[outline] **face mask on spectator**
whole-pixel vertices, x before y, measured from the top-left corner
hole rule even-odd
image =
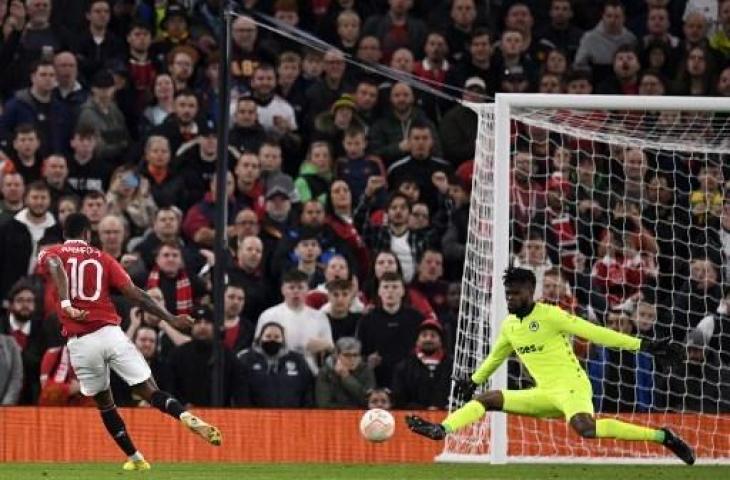
[[[281,349],[283,344],[277,341],[262,341],[260,345],[262,349],[267,355],[272,356],[276,355]]]

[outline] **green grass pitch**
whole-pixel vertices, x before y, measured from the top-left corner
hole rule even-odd
[[[730,478],[730,467],[708,466],[651,466],[533,465],[518,465],[504,466],[436,464],[420,465],[337,465],[303,464],[270,465],[252,464],[154,464],[150,472],[123,472],[120,464],[0,464],[0,480],[99,480],[132,478],[150,480],[221,480],[232,479],[255,480],[340,480],[344,479],[371,480],[461,480],[563,479],[614,480],[620,479],[641,480],[649,479],[676,480],[713,480]]]

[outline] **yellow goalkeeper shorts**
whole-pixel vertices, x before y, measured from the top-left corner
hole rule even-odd
[[[504,401],[503,408],[504,412],[544,418],[552,418],[563,417],[568,421],[576,414],[580,413],[595,414],[592,399],[592,391],[582,386],[580,387],[566,386],[565,388],[555,389],[536,388],[520,390],[501,390]]]

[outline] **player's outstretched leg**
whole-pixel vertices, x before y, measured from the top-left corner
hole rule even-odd
[[[119,414],[110,391],[106,390],[95,395],[94,398],[100,413],[104,425],[109,434],[122,451],[127,455],[128,459],[123,465],[123,469],[127,471],[141,470],[149,470],[151,467],[134,445],[127,431],[123,420]]]
[[[687,464],[692,465],[695,461],[695,456],[691,447],[679,437],[667,428],[655,429],[641,426],[614,419],[603,419],[595,420],[589,413],[580,413],[573,416],[570,421],[571,426],[575,429],[578,434],[586,438],[609,438],[632,441],[648,441],[661,444],[671,451]]]
[[[153,379],[151,378],[146,381],[133,387],[135,392],[150,403],[154,407],[180,421],[192,431],[203,438],[209,443],[215,446],[220,446],[222,442],[222,435],[219,429],[211,425],[189,412],[185,410],[181,403],[170,394],[159,389]]]
[[[457,410],[453,412],[440,424],[431,423],[417,416],[407,416],[406,421],[408,428],[415,433],[434,440],[442,440],[448,434],[461,429],[481,419],[487,410],[501,410],[503,405],[503,397],[501,391],[488,391],[476,397]]]

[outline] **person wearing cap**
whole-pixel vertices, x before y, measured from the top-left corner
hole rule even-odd
[[[189,203],[192,204],[203,199],[208,190],[208,186],[215,173],[216,168],[218,139],[217,132],[217,127],[214,121],[209,119],[199,122],[198,136],[182,144],[175,153],[175,157],[172,163],[172,169],[181,173],[184,179]],[[229,145],[228,150],[230,160],[232,165],[239,157],[241,153],[235,148]]]
[[[367,130],[367,125],[359,118],[353,96],[349,94],[342,94],[332,105],[329,111],[322,112],[315,118],[313,138],[325,141],[330,145],[333,150],[334,158],[338,158],[346,154],[342,145],[344,137],[346,131],[351,128]]]
[[[101,70],[94,75],[91,85],[91,95],[81,108],[76,126],[86,125],[94,127],[98,131],[100,141],[97,147],[96,154],[100,160],[117,163],[121,160],[130,143],[130,137],[124,116],[115,101],[114,97],[116,90],[114,78],[109,70]]]
[[[257,335],[252,347],[238,353],[237,357],[240,367],[239,387],[235,405],[245,407],[270,408],[304,408],[313,406],[313,376],[303,356],[289,348],[289,331],[280,323],[274,320],[259,323]]]
[[[193,309],[192,314],[194,321],[191,332],[192,339],[188,342],[175,348],[170,354],[169,361],[171,372],[171,392],[184,406],[212,406],[211,396],[213,377],[212,363],[213,353],[213,345],[216,335],[212,309],[205,306],[200,306]],[[234,354],[229,349],[223,349],[223,406],[231,406],[235,404],[234,400],[238,395],[240,372],[240,366]]]
[[[444,329],[438,321],[426,320],[419,327],[414,351],[403,360],[395,367],[392,388],[396,407],[407,409],[446,409],[448,405],[451,382],[453,360],[444,347]]]
[[[168,2],[165,13],[160,22],[156,40],[151,47],[151,53],[158,65],[164,65],[168,54],[177,46],[185,45],[195,49],[193,42],[190,36],[190,20],[187,12],[184,6],[174,2]]]
[[[289,176],[284,174],[278,174],[270,178],[267,184],[265,198],[265,215],[262,221],[262,239],[266,242],[268,238],[275,244],[284,237],[285,233],[289,228],[294,219],[291,214],[293,201],[296,198],[294,185]]]
[[[335,343],[335,352],[327,358],[324,365],[320,370],[316,380],[315,393],[316,405],[320,408],[337,408],[341,409],[366,408],[366,393],[375,387],[375,376],[372,368],[362,358],[360,341],[353,337],[342,337]]]
[[[114,32],[109,29],[109,24],[111,17],[111,0],[92,0],[87,3],[86,18],[88,22],[88,27],[80,36],[73,51],[79,56],[80,69],[86,78],[92,78],[94,73],[102,69],[107,62],[116,59],[122,60],[125,55],[125,46],[122,40]]]

